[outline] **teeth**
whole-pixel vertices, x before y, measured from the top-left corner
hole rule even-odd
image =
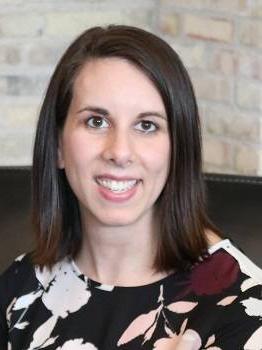
[[[97,179],[97,182],[102,186],[114,192],[124,192],[129,190],[136,185],[138,181],[137,180],[125,181],[118,181],[106,179]]]

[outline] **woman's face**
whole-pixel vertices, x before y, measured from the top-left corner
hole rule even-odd
[[[140,220],[152,218],[154,204],[159,196],[166,182],[169,170],[170,156],[170,144],[167,118],[163,102],[156,88],[144,73],[124,59],[116,58],[101,58],[87,62],[80,71],[74,83],[73,90],[73,96],[63,130],[61,132],[59,142],[59,167],[65,169],[67,178],[72,189],[79,201],[81,213],[91,222],[95,222],[108,226],[124,226],[134,224]]]

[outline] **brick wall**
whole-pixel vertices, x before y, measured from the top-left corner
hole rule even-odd
[[[73,38],[88,26],[121,23],[138,26],[152,31],[164,38],[177,50],[188,68],[193,81],[198,99],[203,124],[204,148],[204,163],[206,171],[262,175],[262,52],[262,0],[80,0],[0,0],[0,101],[1,105],[0,124],[0,165],[31,165],[31,154],[36,120],[42,98],[49,78],[60,55]]]

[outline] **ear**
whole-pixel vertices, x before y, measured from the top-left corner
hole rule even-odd
[[[63,147],[62,142],[62,136],[59,132],[58,141],[57,158],[57,167],[60,169],[64,169],[65,165],[64,164]]]

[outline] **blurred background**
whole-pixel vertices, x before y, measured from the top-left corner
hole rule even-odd
[[[0,166],[31,166],[32,150],[36,121],[43,96],[49,79],[60,56],[72,40],[82,31],[94,25],[119,24],[133,25],[149,30],[165,39],[178,52],[190,73],[198,100],[203,129],[204,171],[209,172],[251,175],[262,175],[262,13],[262,0],[90,0],[0,0]]]

